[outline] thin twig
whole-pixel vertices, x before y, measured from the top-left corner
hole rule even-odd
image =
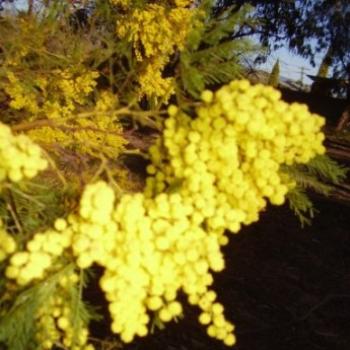
[[[277,325],[272,325],[264,326],[259,329],[253,330],[249,330],[241,332],[239,333],[242,334],[259,333],[271,330],[278,329],[283,329],[304,321],[308,319],[312,314],[330,301],[330,300],[338,298],[350,298],[350,294],[330,294],[326,296],[323,299],[313,306],[305,313],[301,316],[295,318],[290,321],[283,324]]]
[[[10,203],[7,203],[7,208],[9,211],[17,229],[20,234],[23,235],[23,229],[17,214],[16,207],[14,201],[13,195],[12,194],[11,189],[7,189],[7,191],[9,198]]]
[[[321,307],[328,303],[330,300],[338,298],[350,298],[350,294],[330,294],[326,296],[323,299],[315,305],[310,308],[305,314],[300,317],[297,317],[295,321],[293,322],[300,322],[305,320],[308,318],[316,311]]]
[[[62,173],[58,168],[56,165],[55,161],[49,156],[48,152],[42,149],[42,150],[46,157],[50,165],[55,171],[60,181],[62,182],[63,186],[63,190],[66,190],[67,188],[67,182],[64,177]]]
[[[11,126],[12,131],[16,132],[29,130],[43,127],[60,128],[65,129],[71,131],[79,131],[83,129],[107,133],[105,132],[107,131],[92,127],[81,127],[83,126],[72,127],[64,125],[60,125],[56,123],[63,122],[68,122],[67,118],[61,117],[62,118],[48,119],[40,119],[35,121],[29,122],[25,122],[15,125]],[[74,114],[74,119],[91,117],[94,116],[110,114],[114,116],[121,115],[131,115],[137,117],[142,117],[146,120],[149,125],[158,129],[159,127],[156,122],[149,118],[150,117],[158,115],[158,116],[167,114],[166,110],[154,111],[133,111],[126,107],[120,109],[116,111],[101,111],[85,112]]]

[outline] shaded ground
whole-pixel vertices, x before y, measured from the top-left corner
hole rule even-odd
[[[318,199],[316,204],[320,212],[315,219],[312,226],[301,229],[298,221],[287,207],[272,207],[263,213],[259,222],[246,228],[232,238],[225,250],[227,266],[224,272],[216,276],[216,289],[225,307],[227,317],[235,323],[238,341],[235,350],[282,350],[286,349],[331,350],[350,349],[350,208],[345,206]],[[126,347],[130,350],[143,349],[161,350],[228,349],[220,343],[210,339],[196,320],[197,314],[196,310],[190,308],[186,310],[185,318],[177,324],[168,325],[165,330],[156,332],[153,336],[139,340]]]

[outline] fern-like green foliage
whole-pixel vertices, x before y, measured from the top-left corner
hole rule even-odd
[[[346,167],[338,163],[326,155],[318,155],[311,160],[307,165],[307,168],[310,173],[320,177],[323,180],[332,184],[338,184],[345,180],[349,169]]]
[[[53,297],[57,295],[59,286],[58,283],[63,276],[68,276],[74,269],[73,265],[69,264],[39,283],[19,293],[15,299],[12,296],[8,301],[5,294],[0,297],[0,348],[6,345],[5,349],[18,350],[33,350],[37,349],[37,345],[33,339],[35,339],[36,327],[37,322],[35,318],[39,309],[43,307]],[[73,331],[77,338],[80,331],[86,325],[90,319],[94,318],[94,312],[82,301],[82,290],[86,282],[86,277],[81,274],[79,285],[73,284],[68,286],[68,293],[65,302],[69,303],[69,308],[74,316],[74,327]]]
[[[231,13],[229,10],[224,12],[218,17],[211,16],[213,1],[204,1],[202,4],[202,10],[206,12],[206,20],[203,26],[195,28],[189,37],[187,47],[180,53],[180,79],[184,90],[194,97],[198,97],[201,91],[206,87],[226,83],[234,79],[241,78],[243,74],[242,58],[261,50],[261,48],[253,45],[251,41],[242,38],[231,40],[230,35],[235,28],[238,29],[252,20],[248,17],[252,11],[252,7],[247,5],[242,7],[239,12]]]
[[[31,343],[31,341],[35,332],[35,316],[40,306],[41,306],[55,293],[57,282],[57,276],[51,277],[43,282],[32,287],[24,291],[17,296],[10,308],[4,307],[4,301],[1,299],[2,309],[0,315],[0,342],[7,345],[8,349],[15,350],[22,350],[35,349],[35,344]]]
[[[33,233],[46,229],[51,226],[54,221],[57,217],[64,216],[67,210],[64,206],[68,204],[69,196],[68,189],[62,192],[62,185],[51,173],[51,177],[46,177],[46,179],[40,183],[34,180],[23,182],[18,185],[12,184],[0,192],[0,217],[7,225],[9,231],[16,235],[17,239],[24,242],[31,237]]]
[[[0,324],[0,344],[6,344],[8,349],[19,350],[23,350],[30,349],[34,345],[29,343],[33,336],[34,330],[34,316],[41,303],[45,302],[46,297],[45,294],[50,293],[52,290],[49,285],[47,288],[34,287],[18,296],[13,306],[6,313],[1,315]],[[1,306],[3,311],[6,310],[2,304]]]
[[[308,224],[312,223],[310,219],[314,216],[315,210],[312,202],[308,196],[306,191],[310,190],[326,196],[330,195],[335,185],[339,184],[346,179],[349,169],[338,163],[326,155],[318,155],[307,164],[290,166],[283,166],[280,170],[297,183],[296,187],[289,192],[287,197],[290,207],[298,217],[302,225]]]
[[[298,218],[302,227],[306,225],[311,225],[311,220],[314,216],[315,212],[315,209],[312,202],[305,192],[305,191],[301,186],[297,186],[287,193],[287,198],[290,208]]]

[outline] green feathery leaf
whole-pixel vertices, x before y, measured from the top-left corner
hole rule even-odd
[[[293,211],[298,218],[303,228],[306,225],[311,225],[311,220],[314,216],[316,210],[315,209],[312,202],[306,194],[302,188],[297,186],[288,192],[287,197],[290,209]]]

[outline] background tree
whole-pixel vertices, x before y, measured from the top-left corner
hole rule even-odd
[[[284,45],[288,45],[289,49],[305,58],[309,59],[311,64],[315,65],[315,58],[316,54],[323,51],[328,47],[332,57],[331,65],[333,74],[336,77],[348,78],[347,66],[350,64],[350,25],[350,3],[346,0],[331,0],[309,1],[304,0],[292,1],[250,0],[246,1],[240,0],[222,0],[217,2],[215,12],[216,16],[224,11],[236,12],[240,10],[243,5],[249,4],[255,7],[253,15],[255,21],[255,25],[245,23],[241,28],[232,30],[231,38],[255,35],[258,35],[261,43],[267,46],[270,50],[279,48]]]
[[[280,70],[279,61],[278,59],[274,65],[269,77],[268,84],[274,87],[278,87],[279,83],[280,75]]]
[[[329,69],[332,63],[332,53],[331,46],[330,46],[325,55],[320,65],[317,73],[316,78],[327,78],[329,73]],[[324,93],[324,94],[328,95],[329,93],[329,87],[328,90],[324,83],[322,84],[319,80],[315,80],[312,84],[311,88],[311,92],[318,94]]]

